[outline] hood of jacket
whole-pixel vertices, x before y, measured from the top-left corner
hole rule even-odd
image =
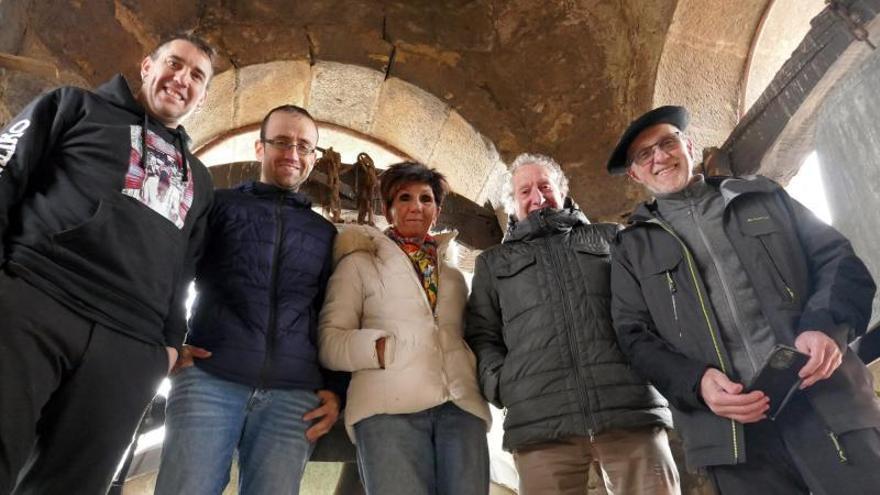
[[[333,261],[334,267],[346,256],[359,251],[363,251],[375,256],[378,251],[378,242],[394,242],[377,228],[368,225],[346,224],[337,225],[339,232],[335,241],[333,251]],[[453,257],[453,250],[449,249],[451,242],[459,233],[455,230],[431,234],[437,241],[438,256],[440,260],[451,261]]]
[[[151,117],[144,107],[135,97],[134,93],[122,74],[117,74],[108,81],[97,88],[94,93],[113,105],[150,120],[157,124],[161,125],[158,121]],[[179,135],[184,144],[188,147],[191,143],[191,139],[182,125],[172,128],[162,126],[169,132],[175,135]]]
[[[148,111],[136,100],[127,82],[121,74],[117,74],[109,81],[98,88],[95,93],[113,105],[143,117],[141,145],[141,167],[146,168],[146,153],[147,131],[150,127],[151,119],[156,124],[153,128],[161,128],[167,133],[180,153],[182,160],[180,167],[184,181],[188,181],[189,169],[188,149],[191,144],[191,139],[181,124],[172,129],[151,118]]]
[[[757,175],[735,177],[709,177],[704,180],[708,185],[720,191],[726,207],[736,198],[745,194],[756,193],[769,193],[777,190],[781,187],[773,180]],[[628,220],[627,224],[648,221],[656,217],[657,206],[656,197],[650,200],[639,204]]]
[[[526,219],[519,221],[511,221],[502,243],[533,239],[556,233],[569,231],[579,225],[586,225],[590,223],[588,219],[573,201],[566,199],[564,209],[545,208],[531,212]]]

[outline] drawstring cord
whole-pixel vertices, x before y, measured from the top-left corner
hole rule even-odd
[[[176,130],[172,132],[175,136],[175,146],[180,153],[182,161],[181,176],[182,174],[182,182],[185,183],[188,181],[188,160],[186,154],[185,142],[183,142],[182,133]],[[145,111],[142,132],[141,154],[140,165],[146,174],[146,158],[148,150],[147,144],[148,128],[149,122],[148,115]]]

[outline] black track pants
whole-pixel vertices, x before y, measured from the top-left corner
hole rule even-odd
[[[135,340],[82,317],[16,276],[0,271],[0,494],[104,494],[144,409],[167,370],[168,359],[164,347]]]

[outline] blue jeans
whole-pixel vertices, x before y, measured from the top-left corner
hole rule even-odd
[[[460,409],[450,401],[439,406],[413,414],[379,415],[369,417],[354,425],[359,466],[363,483],[368,495],[487,495],[489,488],[489,459],[486,435],[486,423],[481,419]]]
[[[319,405],[319,397],[311,390],[257,389],[213,376],[193,365],[174,376],[166,410],[166,434],[155,491],[156,495],[215,495],[221,493],[229,481],[229,472],[234,452],[238,449],[239,467],[239,493],[244,495],[297,494],[302,476],[313,446],[306,439],[305,432],[311,423],[301,420],[302,416]]]

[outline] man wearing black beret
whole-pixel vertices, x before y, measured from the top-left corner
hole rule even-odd
[[[655,198],[637,207],[627,227],[618,234],[612,253],[612,314],[619,343],[640,373],[653,382],[672,404],[675,424],[684,438],[688,466],[705,469],[722,494],[793,493],[875,493],[880,485],[880,405],[874,393],[870,373],[847,344],[866,331],[875,289],[873,279],[844,236],[819,220],[771,180],[761,177],[706,178],[694,174],[694,145],[685,133],[689,116],[683,107],[666,106],[650,111],[630,124],[607,162],[610,174],[624,173],[650,191]],[[749,387],[771,354],[776,355],[786,345],[808,356],[797,372],[801,384],[778,415],[766,391]]]

